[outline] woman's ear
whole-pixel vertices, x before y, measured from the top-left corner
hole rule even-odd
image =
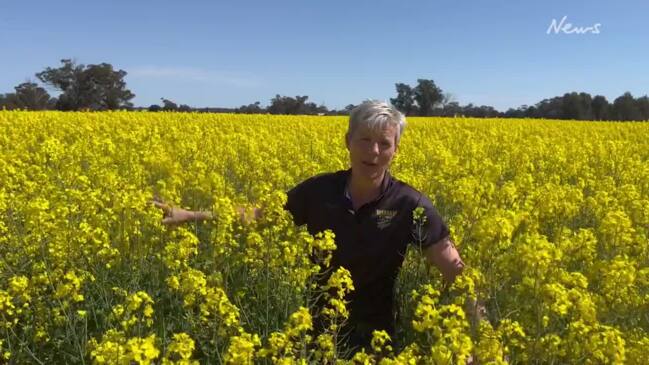
[[[345,135],[345,144],[348,150],[350,149],[350,135],[348,131]]]

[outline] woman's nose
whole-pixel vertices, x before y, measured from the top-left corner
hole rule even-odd
[[[377,143],[372,143],[370,146],[370,151],[374,154],[378,155],[380,151],[379,150],[379,144]]]

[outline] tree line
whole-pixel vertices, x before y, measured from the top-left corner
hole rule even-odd
[[[68,59],[63,59],[60,66],[55,68],[49,67],[35,74],[41,85],[33,81],[28,81],[14,87],[14,92],[0,95],[0,109],[47,110],[77,111],[82,110],[133,110],[195,112],[220,112],[262,114],[348,115],[355,105],[350,104],[339,110],[331,109],[308,100],[308,95],[294,97],[278,95],[271,99],[268,106],[262,106],[259,101],[236,108],[194,108],[186,104],[180,104],[166,98],[161,98],[161,104],[155,104],[146,108],[134,107],[131,101],[135,96],[127,87],[124,78],[128,73],[123,70],[115,70],[112,65],[107,63],[84,65]],[[601,95],[592,96],[584,92],[573,92],[543,100],[533,105],[524,105],[501,112],[491,106],[474,104],[460,105],[449,93],[445,93],[433,80],[419,79],[414,86],[403,83],[395,83],[396,96],[390,99],[391,103],[408,116],[443,116],[568,119],[581,120],[649,120],[649,99],[647,95],[636,98],[628,91],[611,102]],[[45,88],[54,89],[59,95],[53,98]]]
[[[77,64],[69,59],[64,59],[61,66],[57,68],[48,67],[35,75],[44,85],[56,90],[61,93],[57,98],[52,98],[45,88],[32,81],[25,82],[15,87],[15,92],[0,95],[0,106],[9,109],[45,110],[52,109],[65,111],[88,110],[105,110],[128,109],[134,107],[130,100],[136,96],[126,88],[124,77],[128,74],[122,70],[114,70],[112,65],[105,63],[94,65]]]

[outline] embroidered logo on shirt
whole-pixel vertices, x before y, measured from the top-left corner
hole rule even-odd
[[[383,229],[389,226],[393,218],[396,216],[397,212],[396,210],[383,210],[377,209],[375,215],[377,219],[377,226],[379,229]]]

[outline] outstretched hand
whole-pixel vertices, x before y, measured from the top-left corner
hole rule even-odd
[[[162,210],[163,212],[163,216],[162,223],[167,226],[174,227],[186,222],[192,219],[192,212],[178,207],[174,207],[158,199],[154,198],[151,202],[154,206]]]
[[[156,197],[154,197],[149,203],[162,210],[163,214],[162,224],[174,228],[183,223],[194,220],[212,219],[213,215],[208,212],[186,210],[178,207],[174,207],[168,204]],[[250,207],[238,206],[234,208],[238,217],[243,225],[249,225],[263,217],[263,209],[256,207]]]
[[[260,219],[263,215],[262,213],[262,209],[256,207],[252,207],[252,210],[242,206],[239,206],[235,208],[241,222],[245,225],[249,225],[253,222]]]

